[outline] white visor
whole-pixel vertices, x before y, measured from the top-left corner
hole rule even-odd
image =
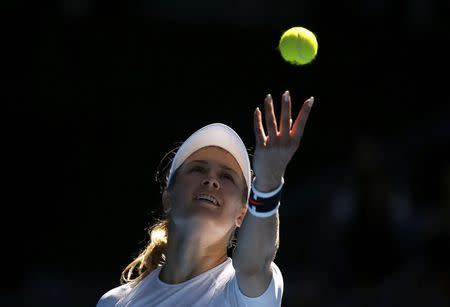
[[[232,154],[240,166],[248,188],[248,192],[250,193],[251,179],[251,170],[249,157],[245,145],[239,135],[230,127],[221,123],[212,123],[201,128],[192,134],[181,146],[178,150],[172,162],[168,178],[169,183],[173,174],[191,154],[202,148],[209,146],[216,146],[222,148]]]

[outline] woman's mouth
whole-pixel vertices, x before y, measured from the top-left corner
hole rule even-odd
[[[218,200],[213,196],[208,194],[200,193],[202,194],[198,194],[195,198],[197,200],[204,200],[209,202],[214,205],[218,207],[220,207]]]

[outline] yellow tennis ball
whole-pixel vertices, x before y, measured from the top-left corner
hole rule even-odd
[[[314,33],[307,29],[303,27],[292,27],[284,32],[281,36],[279,43],[278,48],[284,60],[294,65],[302,65],[307,64],[314,60],[317,54],[318,48],[318,44],[317,39]]]

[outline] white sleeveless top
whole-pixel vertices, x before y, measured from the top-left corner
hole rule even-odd
[[[166,307],[198,307],[202,306],[227,307],[243,306],[248,307],[254,306],[261,307],[277,307],[281,306],[284,285],[282,275],[276,264],[272,261],[272,279],[267,289],[261,296],[254,298],[247,297],[239,290],[234,268],[232,264],[232,259],[228,258],[225,262],[187,281],[177,284],[169,284],[162,282],[159,278],[160,268],[155,269],[139,283],[135,287],[129,284],[125,284],[112,289],[105,293],[97,303],[96,307],[149,307],[153,306]]]

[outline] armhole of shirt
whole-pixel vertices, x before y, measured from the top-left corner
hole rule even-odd
[[[241,302],[246,306],[257,306],[261,307],[268,306],[281,306],[281,302],[284,288],[284,284],[283,279],[281,272],[276,264],[272,261],[272,278],[267,288],[264,293],[257,297],[249,297],[242,293],[240,289],[236,277],[233,282],[234,286],[234,289],[239,302]]]

